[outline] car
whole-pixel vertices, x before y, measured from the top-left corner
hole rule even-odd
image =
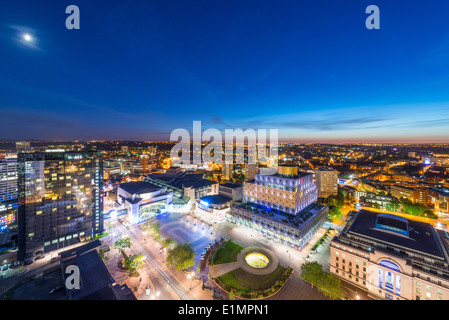
[[[1,269],[1,271],[5,271],[8,270],[8,265],[4,265]]]
[[[53,288],[50,292],[50,294],[53,294],[62,289],[62,286],[60,286]]]
[[[15,266],[21,265],[23,262],[19,260],[16,261],[12,264]]]

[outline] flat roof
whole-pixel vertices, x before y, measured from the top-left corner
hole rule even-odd
[[[118,186],[121,188],[132,195],[137,194],[154,192],[158,191],[162,189],[161,187],[158,187],[153,184],[147,182],[139,181],[137,182],[133,182],[123,183]]]
[[[227,182],[229,183],[220,184],[219,187],[225,187],[233,189],[237,188],[242,187],[242,184],[235,183],[231,182]]]
[[[406,248],[426,254],[444,258],[444,254],[437,238],[437,234],[431,224],[414,220],[408,219],[393,215],[364,210],[360,210],[355,216],[354,220],[347,232],[351,234],[377,239],[383,242],[387,242],[393,245]],[[407,227],[407,233],[400,231]]]

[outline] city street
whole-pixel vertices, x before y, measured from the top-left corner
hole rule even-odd
[[[118,239],[127,237],[131,238],[132,248],[136,253],[141,253],[145,258],[144,272],[148,274],[152,288],[151,290],[155,295],[151,294],[149,299],[162,299],[166,300],[173,299],[189,300],[200,299],[211,299],[211,295],[209,291],[203,291],[201,288],[201,281],[192,278],[183,272],[172,270],[165,265],[166,252],[160,253],[160,244],[148,237],[143,236],[140,228],[133,226],[128,229],[119,222],[115,220],[113,229],[107,243],[113,251],[113,243]],[[114,270],[117,259],[115,261],[107,264],[108,268]],[[113,274],[117,274],[117,272],[112,271]]]

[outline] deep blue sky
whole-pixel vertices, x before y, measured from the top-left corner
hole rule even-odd
[[[390,141],[407,142],[449,142],[449,1],[357,0],[269,0],[147,0],[31,1],[2,1],[0,13],[0,139],[75,139],[168,140],[170,132],[178,127],[192,130],[192,121],[201,120],[204,128],[278,129],[281,139],[302,142]],[[65,29],[65,8],[72,3],[78,5],[81,13],[81,30]],[[381,30],[365,29],[365,8],[371,4],[379,5],[381,15]],[[25,43],[20,37],[21,32],[32,34],[33,42]]]

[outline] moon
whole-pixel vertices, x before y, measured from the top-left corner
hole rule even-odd
[[[26,34],[23,34],[22,38],[27,42],[31,42],[33,41],[33,37],[28,33],[24,33]]]

